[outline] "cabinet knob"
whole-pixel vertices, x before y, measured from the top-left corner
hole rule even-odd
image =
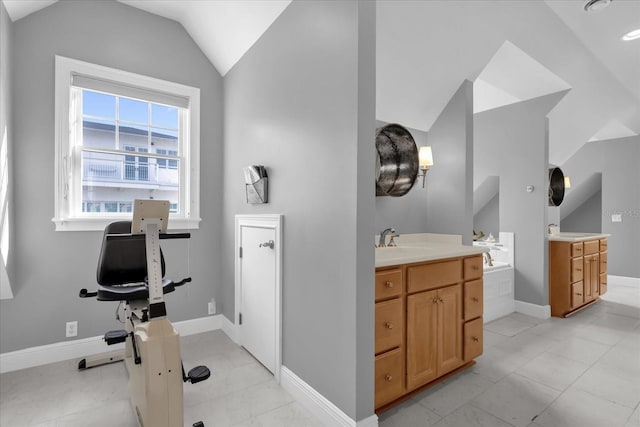
[[[389,374],[388,374],[386,375],[385,376],[385,381],[390,382],[393,380],[393,376]]]
[[[582,294],[580,293],[576,293],[577,296],[582,296]]]
[[[473,336],[471,337],[472,341],[477,342],[479,342],[479,337]]]
[[[472,301],[475,302],[479,302],[479,298],[477,297],[472,297]]]
[[[390,322],[386,322],[385,325],[386,328],[389,329],[393,329],[393,324]]]
[[[388,288],[393,288],[394,284],[393,282],[389,281],[388,281],[385,283],[385,287]]]
[[[433,301],[434,304],[437,304],[439,302],[438,298],[434,298]]]
[[[576,271],[580,271],[581,273],[582,269],[578,268],[577,268]]]
[[[444,302],[443,298],[439,298],[438,302],[440,303],[444,303]]]

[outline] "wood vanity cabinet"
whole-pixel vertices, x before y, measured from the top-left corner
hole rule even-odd
[[[375,382],[375,406],[377,410],[437,380],[447,374],[470,363],[476,357],[482,354],[482,329],[483,298],[482,279],[483,269],[481,256],[472,256],[378,269],[376,273]],[[387,323],[392,322],[394,326],[398,320],[390,312],[398,313],[392,306],[402,310],[402,327],[394,327],[393,331],[404,331],[403,335],[391,341]],[[384,284],[391,278],[402,279],[401,292],[382,296],[386,288]]]
[[[606,292],[606,280],[607,239],[596,239],[578,242],[549,241],[549,296],[552,316],[561,317],[566,317],[580,310],[597,301],[602,294]]]

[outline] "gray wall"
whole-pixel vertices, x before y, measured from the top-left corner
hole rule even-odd
[[[224,224],[223,247],[234,248],[234,214],[280,213],[284,215],[283,274],[283,364],[352,418],[359,419],[373,415],[373,301],[374,259],[371,241],[374,231],[374,131],[375,53],[372,37],[375,26],[375,4],[368,2],[336,1],[294,1],[225,77]],[[245,202],[242,166],[264,164],[269,172],[269,204],[248,206]],[[230,319],[234,318],[233,277],[233,250],[227,250],[223,259],[225,287],[223,312]]]
[[[10,66],[12,59],[12,40],[13,26],[3,2],[0,6],[0,153],[6,154],[5,158],[0,157],[0,193],[6,184],[6,192],[4,198],[0,198],[0,242],[7,238],[9,250],[0,254],[0,286],[2,290],[2,295],[10,295],[10,282],[12,277],[13,249],[15,240],[13,229],[13,175],[12,170],[13,144],[12,131],[11,96],[12,78]],[[8,222],[4,221],[8,216]]]
[[[565,94],[559,93],[538,98],[475,114],[474,119],[474,162],[476,182],[480,182],[487,176],[500,176],[500,206],[499,210],[500,230],[515,233],[515,296],[517,300],[539,305],[548,305],[547,214],[548,134],[548,123],[546,115]],[[535,189],[531,194],[525,191],[526,185],[533,185]]]
[[[213,296],[220,297],[220,236],[222,188],[222,78],[182,27],[177,23],[113,1],[86,2],[62,1],[13,23],[13,94],[15,215],[15,244],[14,299],[0,301],[0,345],[3,352],[64,341],[65,321],[79,320],[79,338],[97,336],[120,325],[114,318],[115,304],[78,299],[78,289],[94,287],[101,232],[56,232],[51,221],[54,211],[54,55],[60,55],[201,88],[201,227],[195,230],[186,250],[181,244],[166,245],[169,274],[183,275],[189,265],[193,282],[167,297],[169,317],[175,321],[206,316],[206,302]],[[188,248],[190,263],[183,259]]]
[[[640,278],[640,264],[637,259],[640,252],[640,184],[640,136],[628,137],[599,142],[587,143],[562,166],[563,172],[571,177],[572,186],[577,186],[595,172],[602,172],[602,232],[610,234],[608,249],[608,273],[613,275]],[[611,214],[622,214],[622,222],[618,223],[611,222]]]
[[[473,100],[473,83],[465,80],[435,121],[428,134],[435,164],[430,169],[427,178],[427,232],[462,235],[463,244],[472,244],[473,220],[473,197],[474,139]]]
[[[487,238],[491,232],[497,241],[499,237],[500,226],[499,207],[499,193],[497,193],[478,213],[474,215],[474,230],[479,232],[480,231],[484,232],[484,233]]]
[[[431,169],[427,174],[427,181],[426,188],[422,189],[422,178],[418,179],[411,190],[403,196],[399,197],[376,197],[375,204],[375,233],[378,234],[383,230],[390,227],[394,227],[399,234],[418,233],[426,232],[427,228],[427,196],[429,176],[432,172]],[[418,147],[428,145],[428,136],[427,132],[422,131],[410,128],[407,129],[413,137]],[[378,129],[388,123],[379,121],[375,124]],[[375,137],[371,142],[375,146]]]
[[[560,222],[561,231],[568,232],[583,232],[600,233],[602,229],[602,190],[598,191],[580,206]]]

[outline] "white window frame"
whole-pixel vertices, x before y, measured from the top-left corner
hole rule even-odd
[[[113,213],[106,215],[84,215],[73,210],[81,195],[81,188],[74,188],[72,180],[74,174],[82,174],[78,152],[74,138],[75,132],[72,122],[75,118],[71,96],[73,75],[80,75],[133,88],[133,90],[146,91],[186,98],[188,102],[186,126],[182,131],[186,137],[183,149],[183,160],[185,164],[181,169],[180,201],[182,208],[180,214],[171,213],[168,225],[169,229],[198,229],[200,220],[200,175],[199,171],[200,157],[200,89],[125,71],[93,64],[56,55],[55,61],[55,212],[52,220],[56,226],[56,231],[91,231],[104,230],[107,224],[115,220],[130,218],[131,214]]]

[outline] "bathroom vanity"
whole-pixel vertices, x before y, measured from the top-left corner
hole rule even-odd
[[[462,245],[457,235],[448,240],[442,235],[420,235],[427,239],[412,241],[410,237],[419,235],[408,235],[405,242],[396,247],[376,248],[375,301],[375,410],[380,413],[395,404],[475,363],[473,359],[483,353],[483,254],[488,249]]]
[[[597,302],[600,295],[607,292],[607,238],[610,234],[580,233],[558,233],[549,235],[549,301],[551,308],[551,315],[558,317],[567,317]]]

